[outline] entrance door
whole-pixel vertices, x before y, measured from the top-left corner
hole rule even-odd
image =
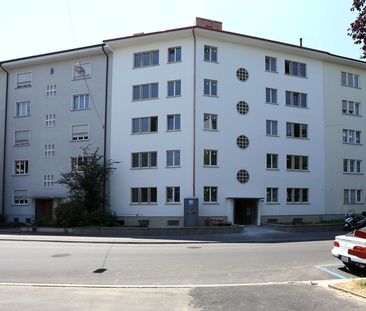
[[[53,215],[53,200],[51,199],[36,199],[36,211],[35,215],[36,219],[46,218],[47,219],[52,219]]]
[[[253,199],[235,199],[234,216],[234,223],[237,224],[243,225],[248,224],[256,224],[257,212],[257,201],[259,200]]]

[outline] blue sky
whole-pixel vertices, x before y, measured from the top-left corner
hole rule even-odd
[[[302,37],[304,46],[352,58],[359,58],[361,51],[347,34],[347,29],[356,16],[355,12],[349,11],[353,0],[180,0],[142,0],[136,1],[120,0],[0,0],[1,7],[0,26],[0,60],[4,60],[101,43],[105,39],[131,35],[138,32],[149,32],[194,25],[196,16],[222,21],[224,30],[295,44],[299,43],[299,38]]]

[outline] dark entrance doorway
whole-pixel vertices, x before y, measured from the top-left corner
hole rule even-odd
[[[258,200],[256,199],[235,199],[234,210],[234,223],[237,224],[243,225],[248,224],[256,224],[257,214],[257,210]]]
[[[53,215],[53,200],[51,199],[36,199],[35,202],[35,206],[36,208],[35,213],[35,217],[37,220],[42,218],[51,219],[52,219]]]

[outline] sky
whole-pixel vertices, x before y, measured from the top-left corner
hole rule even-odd
[[[303,46],[316,49],[351,58],[359,59],[361,54],[360,47],[354,44],[351,37],[347,36],[347,29],[358,14],[350,11],[352,0],[179,0],[141,0],[135,1],[122,0],[0,0],[0,61],[102,43],[103,40],[132,35],[139,32],[150,32],[190,26],[194,25],[196,16],[216,20],[223,22],[223,30],[299,45],[299,37],[303,38]]]

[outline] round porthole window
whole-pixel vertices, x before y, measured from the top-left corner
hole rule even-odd
[[[236,106],[236,108],[238,112],[239,113],[243,115],[247,114],[249,110],[249,105],[244,101],[239,101]]]
[[[249,145],[249,139],[244,135],[240,135],[239,137],[238,135],[237,141],[236,141],[239,148],[244,149],[248,147]]]
[[[249,75],[248,71],[244,68],[240,68],[236,71],[236,75],[237,77],[240,81],[244,81],[248,80],[249,76]]]
[[[243,184],[248,182],[249,178],[249,174],[246,170],[242,169],[237,172],[237,178],[238,182],[242,183]]]

